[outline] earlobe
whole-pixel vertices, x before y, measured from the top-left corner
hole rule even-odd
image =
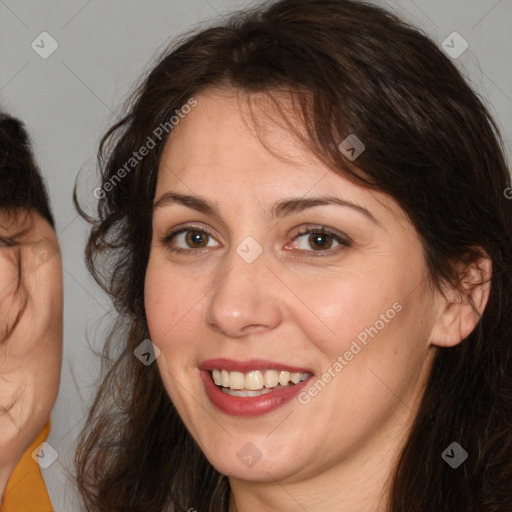
[[[490,292],[492,272],[492,261],[484,250],[479,251],[483,254],[478,261],[459,269],[460,278],[458,287],[450,287],[444,290],[444,294],[439,296],[439,313],[432,331],[430,340],[431,344],[442,347],[451,347],[457,345],[470,335],[475,328],[486,306]]]

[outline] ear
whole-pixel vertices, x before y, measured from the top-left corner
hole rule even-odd
[[[474,329],[483,313],[489,297],[492,273],[492,262],[489,256],[483,249],[479,248],[480,258],[475,262],[468,265],[460,263],[457,268],[459,279],[459,286],[444,285],[443,293],[439,292],[438,301],[438,315],[430,337],[431,344],[442,347],[453,347],[469,336]]]

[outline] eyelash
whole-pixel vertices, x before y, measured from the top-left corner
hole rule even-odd
[[[333,249],[321,250],[316,251],[314,250],[307,251],[299,249],[296,251],[312,253],[310,257],[322,257],[329,256],[343,249],[351,246],[351,242],[348,237],[344,238],[339,234],[330,230],[323,226],[317,226],[313,227],[309,227],[302,230],[295,236],[293,240],[307,234],[323,234],[328,235],[341,245]],[[198,232],[212,238],[214,238],[207,230],[193,226],[185,226],[184,228],[171,232],[160,239],[164,245],[172,252],[178,254],[191,253],[195,253],[194,255],[201,253],[203,249],[207,249],[207,247],[199,248],[196,249],[192,248],[187,249],[172,247],[171,248],[170,243],[177,235],[191,231]]]

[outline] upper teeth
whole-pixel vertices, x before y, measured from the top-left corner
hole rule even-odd
[[[306,379],[310,374],[306,373],[272,370],[261,371],[256,370],[245,373],[233,371],[231,372],[226,370],[214,369],[212,375],[215,384],[230,388],[234,390],[260,390],[264,388],[272,388],[280,384],[284,386],[291,382],[295,384]]]

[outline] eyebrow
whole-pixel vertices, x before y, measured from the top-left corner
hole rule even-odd
[[[329,196],[322,196],[318,197],[284,199],[277,202],[267,212],[268,219],[275,219],[291,215],[312,207],[328,205],[336,205],[350,208],[358,212],[366,217],[374,223],[381,226],[380,222],[376,218],[369,210],[355,203],[337,197]],[[171,192],[166,192],[153,204],[153,210],[174,204],[179,204],[213,217],[222,218],[217,205],[199,196],[188,195]]]

